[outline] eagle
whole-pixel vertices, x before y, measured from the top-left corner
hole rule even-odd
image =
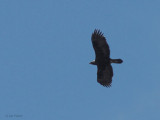
[[[106,87],[110,87],[112,82],[113,73],[113,69],[112,68],[111,63],[117,63],[119,64],[123,62],[123,60],[121,59],[111,59],[110,56],[110,49],[105,37],[104,36],[102,32],[98,29],[97,30],[96,28],[92,34],[91,39],[92,43],[95,53],[95,60],[91,61],[90,64],[98,66],[97,67],[97,82]]]

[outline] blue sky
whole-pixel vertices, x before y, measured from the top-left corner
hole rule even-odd
[[[107,120],[156,120],[160,119],[160,77],[160,63],[160,13],[160,1],[156,0],[80,0],[0,0],[0,89],[0,119],[3,120],[7,119],[38,120]],[[106,88],[97,83],[97,67],[87,64],[96,57],[93,50],[90,38],[95,28],[102,30],[110,46],[111,52],[111,58],[121,58],[125,61],[122,65],[113,64],[114,73],[112,88]],[[20,115],[19,118],[11,115]]]

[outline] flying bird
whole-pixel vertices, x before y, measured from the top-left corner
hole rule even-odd
[[[92,34],[91,39],[92,43],[95,53],[95,60],[94,60],[89,64],[96,65],[97,67],[97,82],[106,87],[110,87],[112,82],[113,73],[113,69],[112,68],[111,63],[117,63],[119,64],[123,62],[123,60],[121,59],[111,59],[110,56],[110,49],[105,37],[104,37],[102,32],[99,30],[97,29],[96,28]]]

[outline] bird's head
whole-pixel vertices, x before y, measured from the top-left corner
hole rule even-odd
[[[89,63],[89,64],[96,65],[96,64],[95,60],[94,60]]]

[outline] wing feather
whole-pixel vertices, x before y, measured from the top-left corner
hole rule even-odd
[[[95,51],[96,57],[97,60],[102,59],[100,60],[107,58],[111,57],[110,56],[110,51],[109,46],[107,42],[105,37],[104,37],[102,32],[99,30],[95,29],[93,33],[91,38],[93,47]]]
[[[97,82],[104,86],[109,87],[111,86],[113,74],[113,70],[111,65],[109,64],[105,65],[107,66],[98,66],[97,75]]]

